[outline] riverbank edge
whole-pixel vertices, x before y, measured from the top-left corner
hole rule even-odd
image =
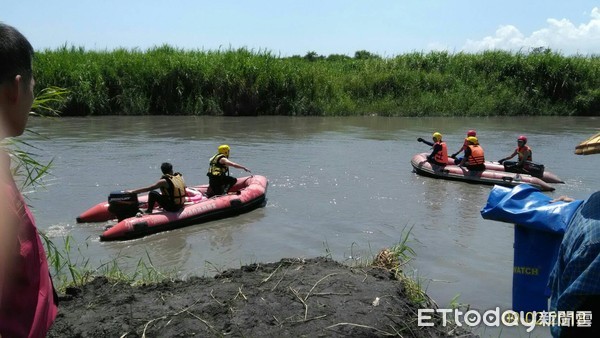
[[[405,337],[476,337],[473,333],[450,323],[444,326],[440,314],[431,314],[433,326],[419,326],[418,309],[434,309],[438,307],[427,295],[419,301],[411,300],[409,280],[392,269],[379,266],[349,267],[324,256],[309,259],[285,258],[273,263],[258,263],[224,271],[213,277],[192,277],[186,280],[169,280],[135,286],[123,281],[112,281],[99,275],[84,285],[67,288],[60,297],[59,314],[48,337],[74,336],[91,337],[119,336],[124,337],[163,336],[278,336],[283,335],[306,336],[380,336],[397,335]]]

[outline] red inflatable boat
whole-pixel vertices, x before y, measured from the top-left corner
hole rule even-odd
[[[118,223],[113,226],[108,227],[100,237],[100,241],[123,240],[141,237],[150,234],[190,225],[202,223],[211,220],[228,217],[247,212],[264,205],[266,201],[266,194],[268,182],[266,177],[258,175],[237,178],[237,183],[230,189],[228,194],[207,198],[205,195],[208,185],[203,185],[187,189],[187,201],[183,209],[176,212],[168,212],[156,207],[152,214],[138,214],[139,209],[145,209],[147,205],[147,195],[142,196],[137,201],[137,196],[120,192],[111,193],[109,197],[110,203],[99,203],[77,217],[77,222],[101,222],[119,218]],[[120,208],[123,212],[115,211]]]
[[[524,183],[529,184],[543,191],[555,191],[554,187],[540,179],[530,175],[491,170],[479,171],[470,171],[466,168],[451,164],[444,166],[440,166],[427,162],[428,153],[421,153],[413,156],[411,163],[416,173],[420,175],[450,180],[458,180],[472,183],[492,185],[515,186]]]
[[[542,170],[544,171],[540,174],[533,173],[529,174],[542,180],[547,183],[565,183],[558,176],[553,173],[546,170]],[[512,172],[507,170],[507,166],[499,163],[499,162],[485,161],[484,166],[485,164],[486,170],[490,170],[504,172]],[[448,165],[454,165],[455,163],[453,158],[448,158]]]

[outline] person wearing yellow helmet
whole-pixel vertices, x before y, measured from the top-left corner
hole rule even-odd
[[[442,141],[442,134],[438,132],[434,132],[432,136],[433,142],[428,142],[421,138],[417,138],[417,142],[421,142],[433,147],[431,154],[427,156],[428,162],[441,166],[445,166],[448,160],[448,156],[446,143]]]
[[[484,151],[482,147],[479,144],[477,137],[473,136],[469,136],[467,139],[468,145],[465,151],[465,155],[458,164],[459,167],[466,166],[467,169],[471,171],[483,171],[486,169],[484,164],[485,160]]]
[[[209,178],[209,188],[207,192],[207,196],[210,197],[218,195],[226,194],[233,185],[237,182],[237,178],[229,176],[229,167],[232,167],[245,170],[246,172],[250,172],[249,168],[229,160],[230,152],[230,146],[225,144],[218,147],[218,152],[210,160],[207,175]]]
[[[468,140],[466,139],[469,137],[477,137],[476,130],[472,129],[470,130],[468,130],[467,134],[464,140],[462,147],[456,152],[450,155],[450,157],[456,159],[456,156],[467,149],[469,144]]]

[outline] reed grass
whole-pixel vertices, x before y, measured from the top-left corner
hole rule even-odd
[[[0,148],[11,156],[11,173],[16,180],[21,191],[27,188],[43,187],[43,183],[42,178],[49,174],[52,163],[52,159],[47,163],[40,163],[35,152],[40,150],[40,149],[18,138],[7,138],[0,141]],[[42,89],[37,95],[32,104],[30,115],[33,115],[46,117],[59,115],[58,107],[62,106],[67,99],[69,92],[62,88],[53,86]],[[25,133],[32,134],[40,137],[44,137],[26,128]]]
[[[243,49],[210,51],[179,49],[166,45],[144,50],[87,51],[82,48],[64,46],[58,49],[37,52],[34,63],[38,87],[59,86],[72,92],[62,109],[63,116],[88,115],[233,115],[246,116],[269,115],[308,115],[333,116],[374,114],[388,116],[478,116],[501,115],[598,115],[600,108],[600,56],[565,56],[546,49],[514,53],[499,51],[490,51],[474,54],[440,52],[412,53],[385,58],[361,50],[353,57],[334,55],[324,57],[312,52],[303,57],[280,58],[268,51]]]
[[[126,267],[125,261],[133,261],[131,257],[123,256],[119,254],[115,258],[110,258],[105,262],[99,262],[96,266],[91,263],[87,252],[88,242],[81,244],[75,243],[71,236],[65,236],[62,247],[57,247],[55,243],[44,234],[40,234],[46,247],[46,252],[54,283],[58,290],[63,291],[69,287],[76,287],[84,285],[98,276],[106,277],[110,281],[116,281],[129,283],[133,285],[138,284],[151,284],[168,280],[173,281],[180,278],[176,267],[169,270],[156,268],[147,249],[145,257],[139,258],[134,267]]]

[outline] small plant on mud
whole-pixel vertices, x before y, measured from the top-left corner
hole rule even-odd
[[[391,248],[384,248],[379,252],[371,264],[373,266],[384,268],[394,272],[397,278],[402,274],[402,267],[410,262],[416,255],[415,251],[409,246],[408,247],[409,238],[412,228],[406,232],[402,231],[403,235],[400,242]]]
[[[385,269],[391,271],[394,275],[395,278],[402,281],[404,285],[404,289],[409,299],[413,302],[419,304],[426,304],[431,301],[425,293],[418,278],[409,277],[403,272],[403,267],[409,263],[416,255],[415,252],[408,244],[412,228],[407,231],[402,231],[402,236],[400,242],[391,248],[385,248],[380,251],[370,265],[376,267]]]
[[[467,304],[459,302],[459,300],[460,294],[455,295],[450,302],[449,306],[453,309],[457,309],[461,310],[466,311],[470,310],[470,304]]]

